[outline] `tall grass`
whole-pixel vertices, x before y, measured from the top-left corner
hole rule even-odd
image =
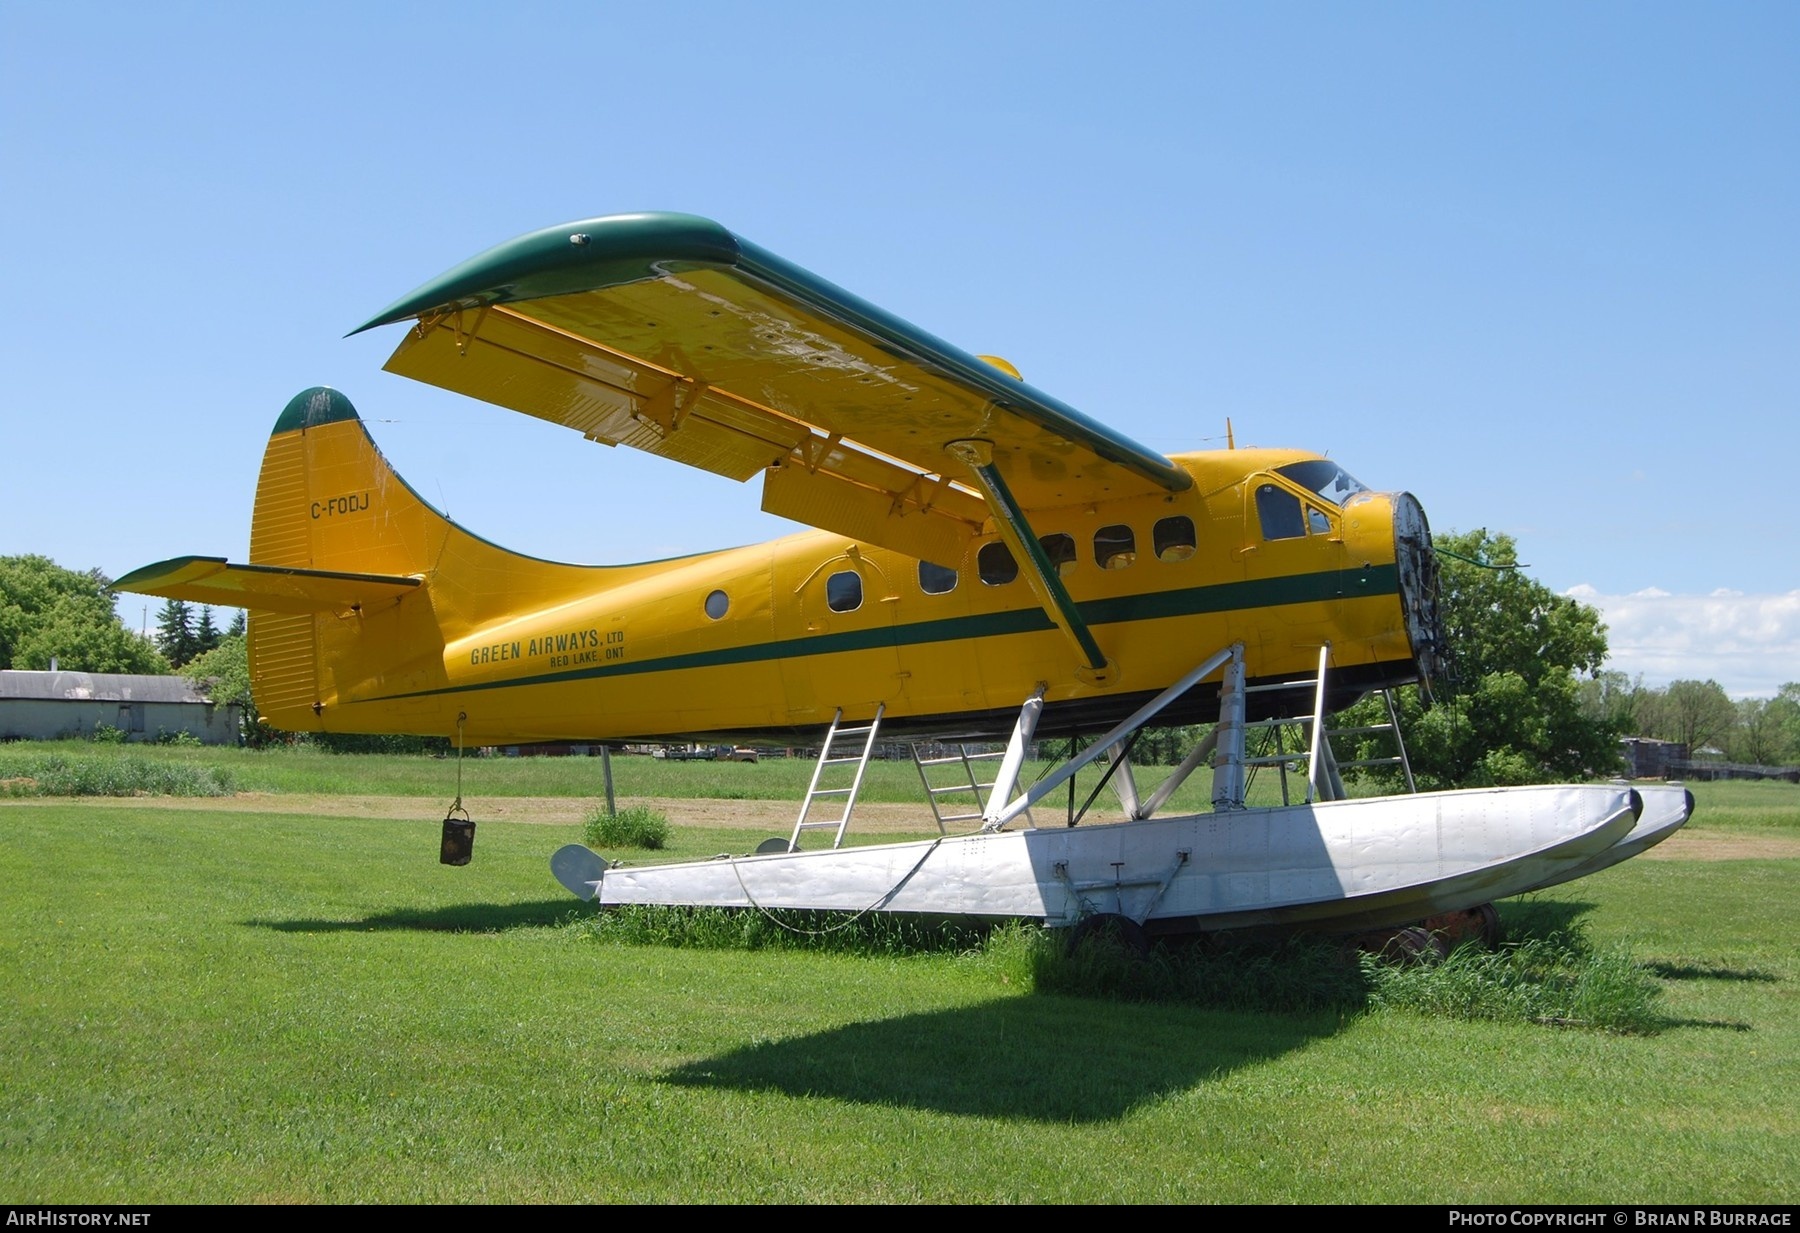
[[[647,905],[630,905],[609,909],[577,921],[572,928],[581,935],[609,944],[708,950],[783,950],[897,957],[977,951],[995,926],[969,921],[946,922],[878,913],[861,916],[825,912],[748,910]],[[1011,930],[1023,936],[1022,926],[1007,926]]]
[[[1364,955],[1362,967],[1372,1005],[1471,1020],[1518,1021],[1590,1028],[1612,1032],[1650,1034],[1667,1025],[1659,1010],[1663,987],[1623,944],[1595,947],[1577,924],[1536,936],[1527,936],[1490,951],[1476,945],[1463,945],[1439,961],[1428,954],[1420,963],[1399,964]]]
[[[79,746],[74,752],[46,751],[15,747],[0,749],[0,796],[118,796],[161,795],[199,797],[227,796],[236,790],[233,774],[228,769],[185,761],[123,753],[105,747]]]
[[[1106,933],[1086,937],[1071,948],[1066,932],[1016,923],[992,926],[875,914],[852,918],[837,914],[627,905],[575,922],[575,930],[602,943],[689,949],[801,950],[884,956],[962,954],[992,969],[1024,991],[1130,1002],[1175,1004],[1238,1012],[1283,1013],[1409,1011],[1438,1017],[1579,1027],[1622,1033],[1654,1033],[1667,1025],[1659,1010],[1662,985],[1623,945],[1595,947],[1575,925],[1520,937],[1493,951],[1468,943],[1440,959],[1435,952],[1404,959],[1355,952],[1335,940],[1301,935],[1278,939],[1216,936],[1158,945],[1144,953]]]
[[[628,847],[658,851],[668,845],[671,833],[670,825],[666,816],[646,806],[626,806],[610,813],[602,809],[590,813],[585,820],[584,839],[588,846],[597,848]]]

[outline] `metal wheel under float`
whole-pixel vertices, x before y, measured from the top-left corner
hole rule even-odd
[[[1442,941],[1446,948],[1452,950],[1461,945],[1477,941],[1486,949],[1496,949],[1501,939],[1499,911],[1491,901],[1468,909],[1435,915],[1419,922],[1420,926]]]
[[[1351,941],[1358,950],[1395,960],[1414,961],[1445,958],[1459,946],[1475,942],[1490,950],[1498,946],[1501,935],[1499,915],[1494,903],[1488,902],[1466,909],[1441,913],[1404,927],[1366,932],[1354,936]]]
[[[1133,958],[1140,959],[1147,957],[1150,950],[1150,938],[1143,926],[1129,917],[1116,913],[1096,913],[1085,917],[1069,928],[1066,943],[1066,953],[1072,955],[1088,940],[1095,940],[1123,951]]]

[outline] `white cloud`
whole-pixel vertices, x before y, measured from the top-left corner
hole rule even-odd
[[[1568,589],[1567,596],[1599,609],[1608,628],[1609,653],[1608,668],[1644,678],[1646,685],[1663,685],[1675,679],[1713,679],[1734,697],[1770,696],[1785,682],[1800,680],[1800,590],[1760,596],[1723,588],[1706,595],[1676,595],[1653,587],[1625,595],[1605,595],[1585,584]]]

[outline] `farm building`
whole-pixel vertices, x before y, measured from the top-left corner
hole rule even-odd
[[[123,732],[130,741],[151,741],[186,733],[206,744],[236,744],[240,735],[240,708],[235,705],[217,706],[184,677],[52,671],[0,670],[0,740],[92,737],[98,727],[109,726]]]
[[[1685,744],[1635,737],[1623,739],[1622,746],[1628,774],[1631,778],[1670,779],[1672,764],[1679,762],[1684,763],[1690,752]]]

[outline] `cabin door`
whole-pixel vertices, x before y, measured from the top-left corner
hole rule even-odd
[[[1346,557],[1340,512],[1271,474],[1253,477],[1247,486],[1246,530],[1251,540],[1245,555],[1252,603],[1264,616],[1253,623],[1259,628],[1260,654],[1253,654],[1249,669],[1252,677],[1316,671],[1318,648],[1339,629],[1335,614],[1341,590]]]
[[[901,685],[894,627],[898,595],[883,569],[860,552],[839,554],[800,577],[784,581],[778,571],[776,580],[777,636],[783,650],[780,665],[790,724],[799,727],[827,726],[840,706],[848,719],[867,720],[880,702],[893,707]]]

